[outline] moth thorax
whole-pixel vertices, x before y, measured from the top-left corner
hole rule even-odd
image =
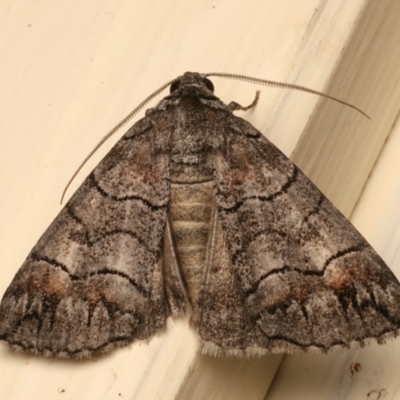
[[[204,270],[207,243],[210,227],[211,214],[214,198],[214,190],[212,174],[209,176],[209,180],[204,180],[204,173],[202,173],[202,178],[199,182],[197,179],[190,179],[186,182],[179,181],[179,183],[174,182],[173,175],[171,186],[170,218],[172,225],[173,239],[175,248],[178,258],[181,272],[192,308],[196,308]],[[186,166],[186,168],[199,168],[199,166]],[[198,174],[186,174],[192,177]]]

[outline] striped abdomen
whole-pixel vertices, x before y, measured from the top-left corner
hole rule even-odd
[[[177,172],[171,174],[171,189],[170,216],[174,241],[174,245],[180,265],[181,272],[192,307],[195,307],[201,286],[204,269],[207,242],[209,233],[211,214],[214,198],[214,185],[212,171],[201,166],[195,165],[191,166],[185,165],[183,169],[185,170],[185,174]]]

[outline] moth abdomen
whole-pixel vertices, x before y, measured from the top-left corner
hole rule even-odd
[[[178,258],[182,276],[192,308],[196,310],[196,306],[202,281],[202,277],[204,269],[205,259],[214,195],[214,185],[213,180],[202,182],[173,183],[173,177],[171,177],[170,210],[170,216],[174,245]]]

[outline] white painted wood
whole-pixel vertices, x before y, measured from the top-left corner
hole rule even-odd
[[[374,117],[371,124],[354,111],[306,94],[263,88],[259,105],[252,112],[240,113],[288,155],[296,149],[295,159],[343,210],[351,210],[388,132],[387,128],[395,112],[384,104],[388,98],[393,98],[398,78],[396,59],[396,6],[389,0],[377,2],[369,24],[362,18],[372,1],[358,0],[259,1],[219,0],[185,1],[79,0],[14,0],[0,2],[0,130],[1,134],[0,161],[0,294],[4,291],[34,244],[60,210],[59,199],[65,184],[76,168],[103,135],[151,92],[167,81],[186,71],[239,73],[304,85],[333,94],[362,107]],[[74,362],[19,355],[0,347],[0,398],[11,399],[166,399],[244,399],[262,399],[274,377],[280,358],[275,356],[252,360],[216,359],[198,355],[197,339],[183,321],[171,325],[169,330],[146,344],[136,344],[94,361]],[[318,357],[286,358],[273,388],[276,398],[288,398],[286,388],[294,387],[293,377],[308,366],[317,372],[323,369]],[[216,93],[226,102],[234,100],[247,105],[253,98],[256,86],[214,78]],[[68,197],[117,139],[116,137],[96,155],[72,185]],[[329,358],[324,364],[347,376],[349,366]],[[386,34],[374,40],[377,20],[388,20]],[[310,399],[309,392],[294,390],[292,399]],[[376,76],[367,73],[363,63],[371,63],[378,68]],[[284,374],[287,359],[299,364]],[[312,379],[308,381],[310,391],[320,383]],[[354,126],[361,126],[361,134],[354,135]],[[363,30],[355,40],[353,36],[360,26]],[[336,186],[323,185],[326,178]],[[362,174],[356,169],[362,159]],[[367,161],[358,154],[368,154]],[[333,196],[337,189],[341,198]],[[384,100],[380,104],[375,95]]]

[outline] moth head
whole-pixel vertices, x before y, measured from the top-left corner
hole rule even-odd
[[[190,72],[186,72],[183,76],[178,77],[170,86],[170,93],[172,93],[179,89],[183,87],[187,87],[191,86],[192,87],[205,88],[214,93],[214,88],[213,83],[202,74]]]

